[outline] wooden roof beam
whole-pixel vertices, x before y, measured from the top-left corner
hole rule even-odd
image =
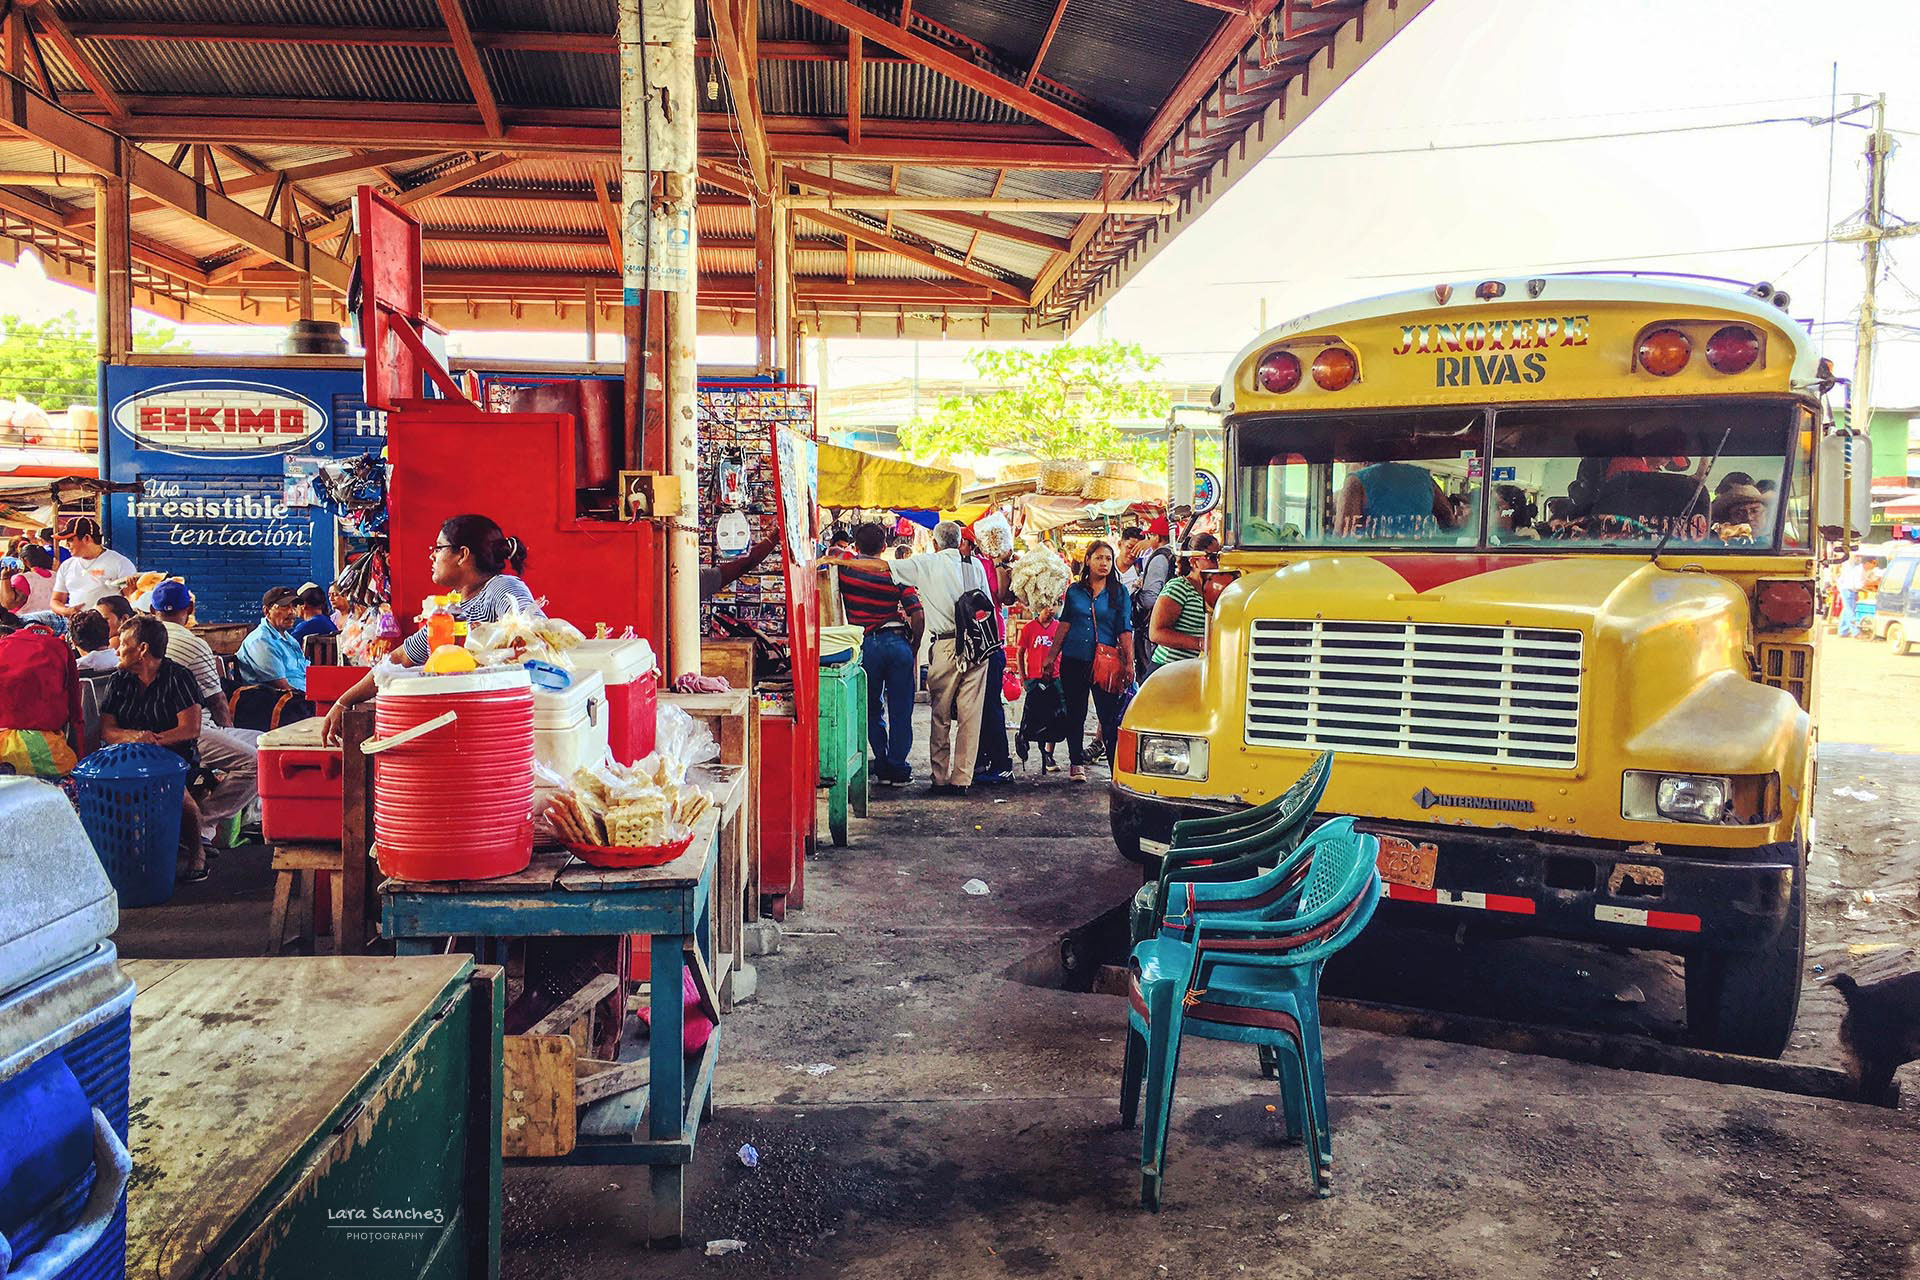
[[[1024,88],[1030,89],[1040,72],[1043,63],[1064,16],[1069,0],[1058,0],[1052,17],[1035,54],[1023,83]]]
[[[757,44],[758,0],[708,0],[713,40],[728,81],[729,91],[747,157],[749,174],[757,191],[767,192],[772,189],[772,172],[766,127],[759,100],[757,77]]]
[[[214,25],[185,22],[131,21],[72,21],[66,27],[79,39],[124,42],[174,42],[295,46],[419,48],[452,49],[455,43],[445,28],[340,27],[317,25],[225,23]],[[482,30],[470,28],[473,45],[483,50],[613,56],[618,52],[615,33]],[[845,49],[837,44],[788,40],[759,42],[759,57],[771,61],[837,62],[844,59]],[[696,57],[716,57],[714,43],[706,37],[696,41]],[[888,51],[868,55],[875,61],[905,62],[911,59]]]
[[[476,158],[470,163],[423,184],[397,193],[390,198],[392,202],[402,207],[425,200],[449,194],[481,178],[500,171],[520,161],[520,156],[495,154]],[[322,241],[351,225],[351,215],[348,211],[308,231],[309,238]]]
[[[101,72],[59,15],[50,5],[37,0],[23,0],[26,12],[37,26],[42,37],[52,43],[94,96],[105,105],[109,119],[116,124],[124,123],[129,116],[125,101]]]
[[[856,148],[860,145],[863,107],[863,80],[864,60],[863,39],[858,33],[850,32],[848,46],[847,95],[847,136],[849,144]]]
[[[127,177],[130,186],[260,252],[299,271],[309,272],[324,286],[344,294],[351,269],[342,260],[314,250],[303,237],[291,234],[238,202],[213,191],[100,126],[63,109],[9,73],[0,77],[0,129],[37,141],[94,172]]]
[[[505,130],[500,109],[460,0],[439,0],[439,8],[451,40],[453,49],[483,122],[493,136],[505,137]]]
[[[1058,103],[977,64],[946,47],[912,33],[847,0],[793,0],[798,6],[835,22],[868,39],[896,51],[991,98],[1119,160],[1132,162],[1134,149],[1115,133]]]
[[[1071,247],[1070,241],[1064,237],[1001,221],[985,215],[953,212],[929,212],[926,216],[964,228],[1054,252],[1063,252]],[[870,187],[800,168],[789,168],[787,175],[792,182],[818,190],[849,196],[886,196],[890,194],[886,189]]]
[[[1028,305],[1028,295],[1017,286],[966,266],[960,262],[853,220],[815,211],[805,214],[806,219],[876,248],[882,249],[976,286],[984,288],[1019,305]]]
[[[0,210],[71,241],[74,247],[72,251],[91,257],[92,249],[88,233],[76,233],[66,220],[76,210],[55,201],[42,202],[22,193],[0,191]],[[179,251],[138,232],[132,234],[130,255],[134,261],[183,282],[205,286],[209,280],[208,273],[195,262],[183,257]]]
[[[615,193],[618,175],[608,166],[596,166],[593,175],[593,198],[602,223],[603,233],[610,250],[616,272],[623,270],[624,258],[623,228],[620,209]]]

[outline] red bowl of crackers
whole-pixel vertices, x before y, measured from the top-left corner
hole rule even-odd
[[[690,831],[678,840],[666,844],[642,848],[615,847],[584,844],[562,839],[561,843],[569,852],[591,866],[604,869],[623,869],[659,866],[673,861],[686,852],[691,844],[694,833]]]

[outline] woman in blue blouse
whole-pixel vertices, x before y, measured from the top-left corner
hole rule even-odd
[[[1061,615],[1069,627],[1061,646],[1060,678],[1069,730],[1070,780],[1087,781],[1084,730],[1088,701],[1091,696],[1109,761],[1115,754],[1120,723],[1125,704],[1123,697],[1095,686],[1091,680],[1096,644],[1112,645],[1119,650],[1123,671],[1133,672],[1133,644],[1130,596],[1115,572],[1115,552],[1107,542],[1097,540],[1088,547],[1078,581],[1068,589]]]

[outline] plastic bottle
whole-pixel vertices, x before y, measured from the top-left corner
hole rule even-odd
[[[454,632],[454,620],[447,611],[448,596],[436,595],[428,598],[425,605],[427,635],[430,650],[452,643]]]

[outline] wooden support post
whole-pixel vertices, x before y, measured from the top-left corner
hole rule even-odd
[[[131,350],[131,285],[130,262],[131,245],[130,198],[129,184],[123,175],[103,177],[96,187],[96,198],[101,210],[94,227],[98,357],[103,364],[123,362]]]
[[[373,734],[374,712],[370,703],[348,708],[342,723],[342,809],[340,889],[336,897],[341,906],[334,921],[336,952],[341,955],[363,955],[370,937],[370,922],[374,917],[369,902],[373,878],[368,871],[368,854],[375,836],[372,818],[374,759],[360,749]]]
[[[755,207],[755,263],[754,286],[756,372],[762,375],[770,373],[777,363],[775,344],[775,283],[776,267],[775,234],[776,217],[774,199],[767,195]]]
[[[596,283],[589,279],[584,282],[586,358],[590,364],[597,361],[597,327],[598,291]]]

